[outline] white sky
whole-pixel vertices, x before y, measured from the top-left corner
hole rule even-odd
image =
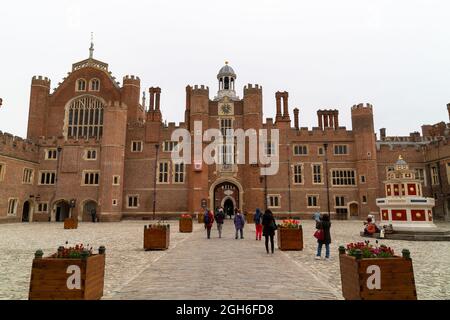
[[[0,114],[0,130],[26,137],[30,84],[32,75],[50,76],[53,89],[71,69],[71,64],[87,58],[91,31],[95,33],[95,58],[108,63],[113,74],[120,82],[125,74],[135,74],[141,78],[142,90],[154,85],[162,88],[161,104],[164,118],[169,122],[183,121],[186,84],[204,84],[209,86],[211,100],[217,91],[217,72],[227,59],[236,72],[238,95],[242,97],[242,87],[248,83],[263,85],[264,108],[265,117],[275,117],[275,91],[289,91],[290,114],[295,106],[300,108],[300,125],[310,127],[317,126],[316,110],[323,108],[338,108],[340,112],[340,123],[351,129],[350,106],[362,102],[369,102],[374,105],[376,130],[386,126],[388,135],[407,135],[410,131],[420,130],[420,126],[448,120],[446,105],[450,100],[450,1],[426,0],[355,0],[275,1],[269,0],[221,1],[209,0],[169,1],[163,0],[145,1],[95,1],[51,0],[29,1],[1,1],[0,8],[0,95],[4,101]]]

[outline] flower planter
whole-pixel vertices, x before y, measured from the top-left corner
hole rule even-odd
[[[201,224],[204,223],[204,214],[202,213],[199,213],[197,214],[198,222],[199,223]]]
[[[104,248],[100,247],[99,253],[85,258],[71,259],[49,257],[43,258],[37,252],[33,260],[29,291],[29,300],[99,300],[103,295],[105,267],[105,259]]]
[[[77,229],[78,227],[78,219],[76,218],[66,218],[64,221],[64,229]]]
[[[184,233],[191,233],[193,230],[193,219],[191,218],[180,218],[179,223],[179,232]]]
[[[250,224],[254,223],[254,214],[252,213],[248,213],[246,216],[246,223]]]
[[[409,257],[409,253],[403,257],[396,256],[389,258],[359,258],[345,254],[345,250],[342,246],[339,254],[342,289],[343,297],[347,300],[417,300],[417,296],[412,261]]]
[[[170,240],[170,225],[150,225],[144,227],[144,248],[147,252],[147,250],[165,250],[169,248]]]
[[[301,225],[297,228],[292,228],[278,227],[277,232],[277,238],[278,248],[281,250],[296,250],[298,251],[303,250],[303,234],[302,227]]]

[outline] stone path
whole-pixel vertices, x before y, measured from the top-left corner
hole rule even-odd
[[[143,227],[151,221],[124,221],[120,223],[80,223],[78,230],[63,230],[63,223],[0,224],[0,299],[27,299],[32,260],[36,249],[42,249],[46,256],[55,252],[58,247],[68,241],[71,245],[82,242],[97,248],[101,245],[106,245],[106,259],[104,299],[342,299],[337,247],[341,244],[366,240],[358,235],[363,222],[357,221],[332,221],[331,261],[314,261],[316,241],[313,237],[314,221],[302,221],[304,233],[304,250],[284,252],[276,250],[273,256],[266,255],[263,241],[254,241],[254,225],[245,225],[245,240],[235,240],[232,222],[227,220],[224,229],[224,238],[218,240],[216,228],[211,239],[207,241],[203,226],[194,222],[194,233],[178,233],[178,221],[171,221],[171,241],[169,251],[143,251]],[[385,240],[381,242],[389,245],[399,254],[403,248],[408,248],[412,255],[418,299],[450,299],[450,242],[429,242]]]
[[[310,271],[294,261],[286,254],[277,250],[274,255],[266,255],[264,241],[256,241],[254,234],[254,225],[247,225],[245,229],[244,240],[234,238],[234,227],[230,221],[226,221],[223,232],[223,238],[219,239],[217,232],[214,228],[210,240],[206,240],[206,233],[201,225],[196,225],[194,232],[186,241],[179,243],[137,275],[117,293],[105,298],[120,299],[266,299],[334,299],[341,298],[341,294],[326,282],[319,279]]]

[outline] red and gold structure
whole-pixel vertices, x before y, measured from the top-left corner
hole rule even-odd
[[[395,165],[393,170],[388,172],[386,182],[384,180],[386,197],[377,199],[377,205],[380,209],[380,214],[381,224],[392,224],[394,230],[409,230],[429,228],[438,228],[433,222],[432,208],[435,206],[435,199],[423,197],[421,181],[416,179],[414,170],[409,169],[409,165],[400,155]]]

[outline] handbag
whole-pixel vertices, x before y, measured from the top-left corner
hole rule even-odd
[[[320,230],[316,230],[315,234],[314,232],[314,237],[321,241],[325,240],[324,239],[324,234],[322,229],[318,229]]]

